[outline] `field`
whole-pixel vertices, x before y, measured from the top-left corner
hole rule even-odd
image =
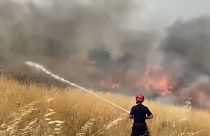
[[[80,90],[74,89],[73,88],[61,89],[54,87],[47,87],[43,85],[32,84],[28,85],[20,83],[11,79],[7,79],[3,77],[0,77],[0,135],[5,136],[9,135],[14,136],[41,136],[39,135],[48,136],[125,136],[129,136],[133,121],[128,119],[128,114],[104,102],[95,97]],[[152,135],[153,136],[210,136],[210,114],[206,111],[193,110],[186,107],[182,107],[159,104],[151,101],[145,101],[145,104],[150,108],[154,115],[153,119],[147,121],[149,127]],[[131,106],[135,104],[135,101],[133,97],[124,96],[110,93],[96,93],[99,95],[119,105],[128,110],[130,110]]]

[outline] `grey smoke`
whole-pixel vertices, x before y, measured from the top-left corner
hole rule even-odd
[[[197,106],[201,106],[205,107],[210,106],[209,104],[203,104],[205,103],[209,103],[210,99],[206,99],[205,98],[205,102],[197,101],[204,98],[200,94],[204,95],[209,98],[210,98],[209,92],[209,88],[210,82],[209,83],[210,73],[210,31],[209,33],[210,25],[210,18],[205,16],[187,21],[183,21],[179,20],[175,22],[173,26],[169,27],[167,31],[167,35],[161,45],[161,49],[164,55],[162,62],[163,65],[168,68],[175,68],[177,72],[176,71],[177,78],[173,81],[177,83],[174,92],[178,95],[183,96],[185,91],[185,99],[188,97],[193,97],[194,104]],[[203,77],[207,77],[205,78],[209,79],[204,82]],[[188,90],[187,92],[186,94],[186,90]]]
[[[54,71],[83,84],[91,87],[95,87],[99,86],[99,82],[106,76],[110,76],[115,81],[119,80],[126,81],[129,71],[136,70],[143,70],[144,64],[146,64],[146,57],[152,44],[151,43],[156,37],[156,33],[130,30],[126,27],[126,22],[130,15],[135,9],[135,2],[126,0],[115,2],[110,0],[94,1],[91,0],[87,2],[81,0],[75,1],[71,0],[71,1],[62,0],[58,1],[45,1],[49,3],[45,5],[38,5],[31,1],[23,3],[12,1],[2,0],[0,3],[0,26],[1,30],[0,35],[0,49],[1,55],[0,59],[1,63],[5,65],[6,70],[18,73],[21,72],[26,72],[27,69],[22,67],[22,65],[25,60],[29,60],[45,64],[48,67]],[[138,65],[138,69],[134,67]]]
[[[134,94],[142,92],[143,88],[132,88],[131,85],[142,77],[145,67],[149,64],[157,63],[162,65],[168,69],[176,69],[172,78],[173,90],[173,96],[162,98],[162,97],[147,91],[150,97],[167,102],[173,98],[173,102],[188,99],[187,97],[192,97],[196,106],[208,107],[210,104],[203,105],[195,96],[200,95],[199,98],[203,95],[209,96],[209,89],[210,66],[210,17],[201,17],[186,21],[178,20],[166,30],[166,35],[163,39],[161,34],[153,31],[130,30],[127,22],[135,11],[136,6],[134,1],[123,0],[119,1],[104,0],[96,1],[90,0],[86,1],[80,0],[45,0],[46,4],[41,5],[30,1],[21,3],[16,1],[0,0],[0,65],[4,65],[4,70],[9,72],[20,73],[31,73],[30,69],[23,67],[23,61],[30,60],[43,64],[53,72],[84,86],[97,89],[105,89],[100,87],[100,81],[107,78],[116,83],[120,82],[122,86],[122,90],[130,94]],[[203,84],[205,89],[198,92],[196,88],[202,89]],[[205,99],[209,104],[209,99],[205,97]],[[202,80],[204,76],[206,80]]]

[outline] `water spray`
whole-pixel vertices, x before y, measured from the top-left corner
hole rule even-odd
[[[68,84],[77,88],[90,94],[93,95],[103,101],[112,105],[125,112],[129,113],[129,111],[114,103],[98,95],[92,91],[74,83],[64,79],[64,78],[61,77],[52,73],[49,71],[43,66],[37,63],[32,62],[30,61],[26,61],[25,64],[31,67],[35,67],[37,69],[42,71],[48,75],[49,75],[55,79],[67,84]]]

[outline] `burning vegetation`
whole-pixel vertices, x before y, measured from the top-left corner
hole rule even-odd
[[[27,60],[38,62],[45,65],[54,72],[60,74],[66,78],[78,83],[89,88],[93,88],[97,90],[107,90],[134,95],[140,93],[145,93],[154,100],[163,100],[168,99],[167,102],[176,103],[182,102],[192,96],[193,106],[204,108],[210,107],[209,81],[210,77],[210,64],[209,59],[210,55],[210,31],[210,17],[206,16],[196,18],[189,20],[178,20],[165,30],[165,36],[158,32],[153,30],[129,29],[131,24],[126,21],[132,18],[137,6],[135,2],[124,0],[117,2],[108,1],[100,2],[91,1],[85,3],[81,0],[73,1],[59,0],[61,1],[52,1],[46,0],[44,4],[39,4],[33,1],[19,2],[15,0],[10,1],[6,0],[0,0],[0,18],[0,65],[4,65],[4,72],[27,75],[40,74],[39,72],[30,69],[24,68],[23,63]],[[199,100],[205,99],[205,103]],[[169,100],[172,96],[174,101]],[[203,85],[203,78],[206,78]]]
[[[161,94],[164,95],[169,95],[173,92],[171,92],[172,87],[170,82],[169,75],[167,74],[168,72],[160,66],[158,65],[151,65],[147,67],[144,74],[143,85],[146,91],[147,90],[152,90],[156,91]]]

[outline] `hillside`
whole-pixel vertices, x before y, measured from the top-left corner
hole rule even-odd
[[[43,85],[32,84],[28,85],[21,84],[13,80],[0,77],[0,136],[12,135],[17,136],[21,135],[30,136],[37,136],[41,135],[48,136],[52,135],[62,136],[95,136],[99,135],[103,136],[129,136],[131,131],[132,121],[127,118],[127,113],[124,112],[104,102],[93,96],[82,91],[71,88],[65,89],[59,89],[55,87],[50,88]],[[147,101],[143,104],[149,106],[154,115],[154,119],[148,121],[148,125],[153,136],[210,136],[210,113],[203,111],[197,111],[184,107],[178,107],[161,104],[149,101]],[[128,110],[130,110],[131,106],[135,104],[135,100],[133,98],[109,93],[99,93],[97,94],[119,105]]]

